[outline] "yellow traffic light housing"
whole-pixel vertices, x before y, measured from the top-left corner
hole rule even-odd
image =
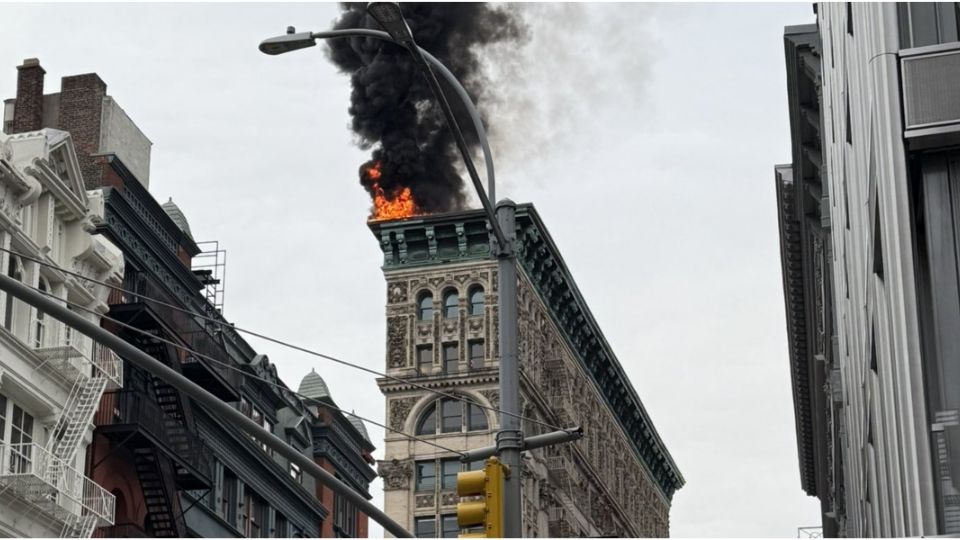
[[[496,457],[491,457],[487,461],[483,470],[464,472],[459,473],[457,477],[457,493],[461,498],[468,497],[472,499],[466,500],[461,499],[457,506],[458,525],[462,528],[482,526],[485,532],[460,535],[460,538],[503,538],[503,511],[502,507],[503,483],[504,478],[509,474],[509,468],[501,463]]]

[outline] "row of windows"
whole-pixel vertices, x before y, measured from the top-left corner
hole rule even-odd
[[[444,398],[436,400],[426,407],[416,425],[416,435],[434,435],[438,433],[452,433],[483,430],[488,429],[486,413],[481,407],[451,398]]]
[[[232,471],[224,467],[221,494],[219,501],[215,508],[216,513],[240,531],[248,538],[271,538],[304,537],[304,531],[292,525],[282,513],[274,509],[272,528],[269,523],[270,507],[266,500],[245,484],[240,488],[240,481]]]
[[[459,371],[459,346],[457,342],[442,343],[442,366],[444,374],[452,374]],[[468,364],[470,369],[479,369],[483,367],[485,352],[483,339],[467,341]],[[429,372],[434,365],[433,350],[433,345],[422,345],[417,347],[417,368],[422,373]]]
[[[468,294],[468,315],[473,316],[484,314],[485,298],[484,290],[482,286],[477,285],[470,288]],[[458,317],[459,296],[455,289],[447,289],[443,295],[443,317],[449,319],[454,319]],[[429,321],[433,319],[434,303],[432,293],[428,292],[421,292],[418,298],[418,319],[422,321]]]
[[[418,538],[457,538],[461,534],[471,534],[483,532],[482,526],[465,529],[461,530],[458,524],[456,514],[445,514],[437,516],[416,517],[414,535]],[[441,527],[438,531],[437,524],[439,518]]]
[[[438,487],[437,478],[439,469],[439,484],[440,490],[455,490],[457,474],[462,471],[470,471],[483,469],[485,465],[483,461],[479,461],[463,464],[457,459],[441,459],[441,460],[416,461],[416,491],[433,491]]]

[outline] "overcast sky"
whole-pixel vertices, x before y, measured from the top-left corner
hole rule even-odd
[[[543,5],[519,8],[532,22],[531,41],[490,66],[504,99],[491,121],[499,181],[498,194],[536,205],[596,318],[631,379],[688,484],[674,496],[670,525],[673,536],[796,536],[797,526],[819,525],[818,503],[800,490],[780,270],[773,165],[790,161],[782,27],[815,21],[810,3],[799,4]],[[236,324],[377,369],[384,369],[384,287],[379,246],[365,225],[370,200],[357,182],[357,168],[368,156],[354,146],[348,123],[349,83],[317,48],[273,58],[259,53],[256,44],[294,24],[301,31],[327,29],[339,10],[332,4],[138,4],[0,5],[0,97],[14,97],[17,64],[37,56],[47,72],[46,92],[57,92],[61,76],[97,71],[110,93],[153,142],[150,192],[162,202],[171,196],[186,214],[196,240],[219,240],[228,251],[225,314]],[[372,376],[251,339],[251,344],[279,366],[280,375],[293,389],[312,367],[322,374],[339,406],[382,422],[385,403]],[[383,430],[369,426],[375,444],[382,446]],[[383,500],[379,479],[372,485],[378,505]]]

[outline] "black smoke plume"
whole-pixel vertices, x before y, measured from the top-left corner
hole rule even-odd
[[[371,160],[360,167],[360,182],[373,197],[372,179],[366,172],[375,163],[380,163],[379,185],[389,199],[404,187],[409,187],[416,203],[422,211],[429,213],[463,209],[466,198],[463,181],[458,172],[459,156],[455,142],[446,125],[442,111],[435,102],[429,85],[407,51],[396,44],[370,38],[352,38],[328,41],[328,55],[340,70],[350,75],[352,84],[351,106],[352,128],[362,149],[373,149]],[[401,9],[418,44],[444,63],[466,88],[483,115],[482,98],[492,92],[482,68],[483,49],[486,45],[523,38],[526,31],[522,22],[509,7],[496,7],[483,3],[401,3]],[[343,12],[334,24],[336,29],[357,28],[383,29],[366,11],[367,3],[343,3]],[[440,77],[470,147],[476,147],[477,143],[470,121],[454,93]]]

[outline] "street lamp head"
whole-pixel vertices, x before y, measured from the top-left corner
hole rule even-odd
[[[316,45],[316,41],[311,32],[295,33],[294,27],[288,27],[287,34],[263,40],[259,46],[259,50],[266,54],[273,55],[277,55],[296,50],[314,46]]]
[[[388,32],[395,41],[404,46],[409,47],[416,46],[410,29],[406,23],[402,14],[399,3],[395,2],[369,2],[367,9],[368,13]]]

